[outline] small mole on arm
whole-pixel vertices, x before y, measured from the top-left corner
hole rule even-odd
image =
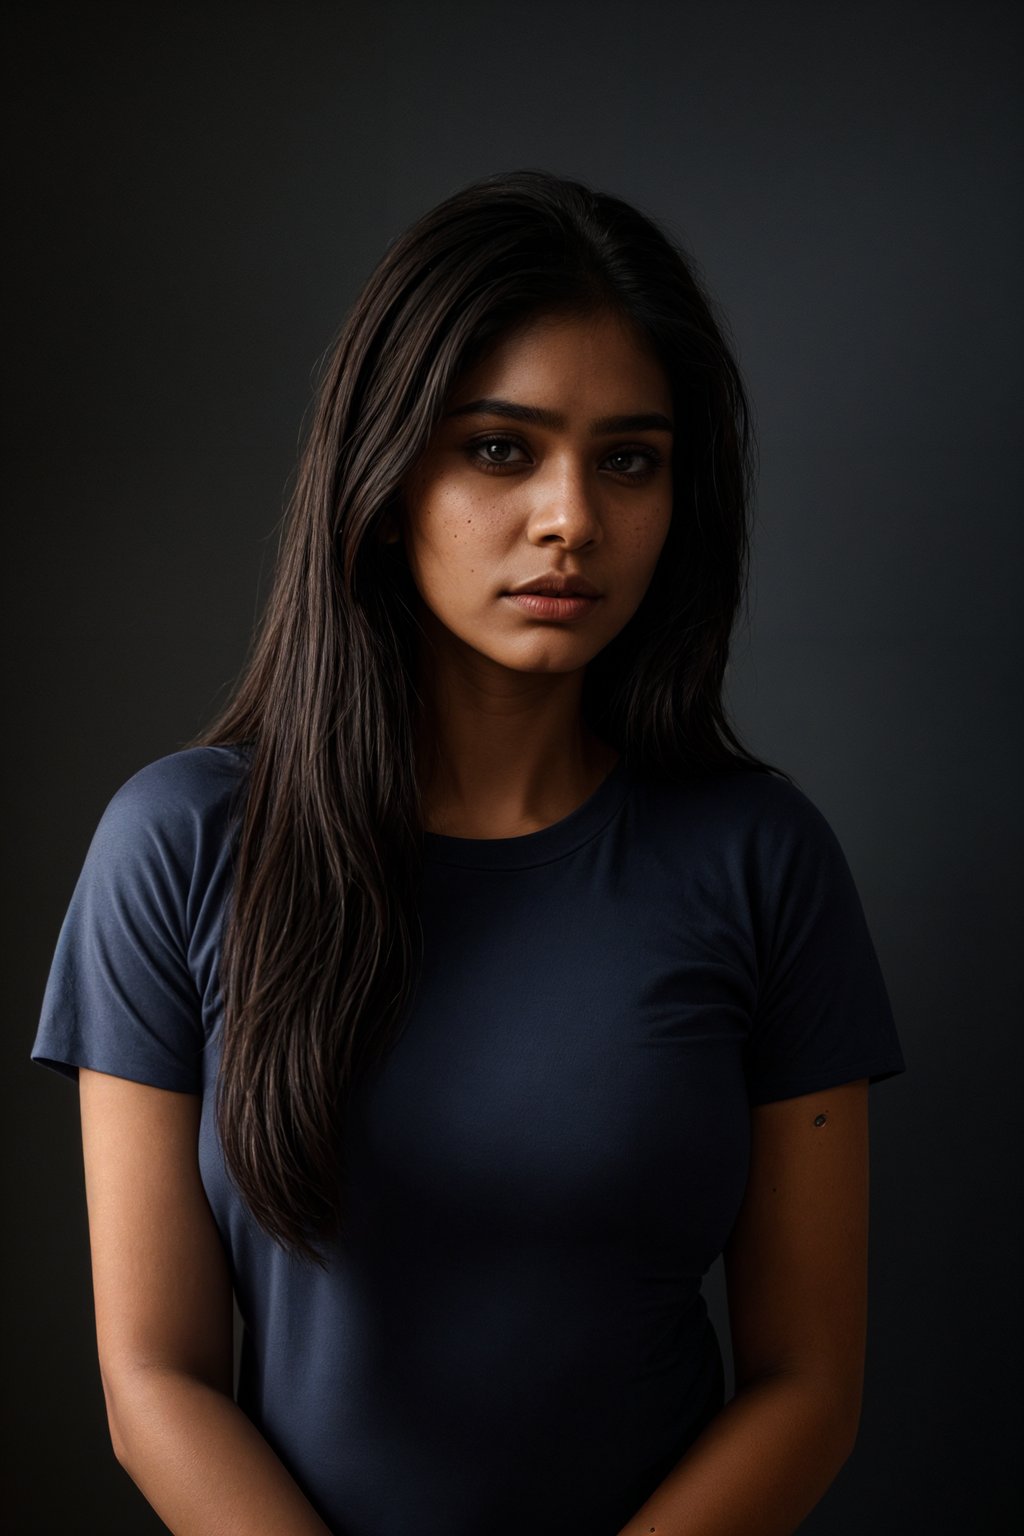
[[[822,1113],[816,1117],[814,1122],[815,1126],[820,1126],[824,1124],[827,1118],[826,1114]]]

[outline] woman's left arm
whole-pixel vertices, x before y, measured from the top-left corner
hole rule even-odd
[[[866,1345],[869,1188],[868,1082],[866,1077],[834,1088],[755,1106],[751,1112],[751,1162],[743,1204],[723,1254],[737,1391],[625,1526],[621,1536],[790,1536],[822,1497],[853,1450],[860,1418]]]

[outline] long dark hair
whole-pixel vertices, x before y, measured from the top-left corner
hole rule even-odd
[[[655,353],[670,380],[676,423],[673,517],[656,569],[638,611],[586,668],[581,705],[590,728],[625,757],[627,768],[671,780],[742,768],[781,773],[745,750],[726,718],[721,692],[733,626],[746,591],[753,436],[742,378],[694,265],[649,217],[622,200],[540,170],[522,170],[481,179],[432,208],[392,243],[371,275],[325,358],[285,520],[273,586],[246,666],[226,707],[189,746],[236,746],[249,757],[220,962],[224,1016],[216,1100],[217,1125],[228,1171],[259,1226],[297,1259],[327,1267],[315,1243],[342,1235],[346,1205],[341,1129],[347,1097],[397,1036],[423,951],[417,906],[422,856],[422,828],[415,743],[420,699],[415,689],[416,593],[401,546],[379,537],[385,521],[401,517],[401,484],[425,448],[462,373],[505,333],[539,315],[615,311]]]

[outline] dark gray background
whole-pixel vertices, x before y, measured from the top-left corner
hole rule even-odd
[[[175,749],[208,718],[240,667],[268,579],[314,365],[386,242],[421,211],[479,174],[531,164],[578,176],[641,204],[690,247],[728,315],[757,411],[762,461],[750,620],[738,633],[730,687],[735,720],[752,747],[790,770],[835,826],[858,880],[901,1030],[909,1072],[872,1091],[871,1325],[863,1422],[855,1454],[802,1531],[839,1536],[1009,1532],[1019,1512],[1021,1143],[1019,674],[1021,301],[1020,30],[1005,4],[556,3],[150,4],[22,7],[8,36],[7,412],[9,705],[7,824],[13,899],[6,922],[7,1380],[12,1413],[5,1504],[18,1533],[141,1533],[163,1529],[110,1453],[96,1358],[76,1092],[27,1060],[56,934],[96,820],[113,791],[144,762]],[[719,1263],[710,1276],[710,1303],[729,1348]]]

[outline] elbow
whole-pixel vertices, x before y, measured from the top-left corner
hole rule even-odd
[[[833,1387],[824,1386],[819,1393],[822,1422],[831,1425],[836,1457],[839,1465],[845,1464],[853,1454],[859,1433],[862,1407],[862,1392],[859,1386],[845,1393],[837,1393]]]
[[[105,1372],[101,1366],[100,1374],[103,1385],[103,1400],[106,1405],[106,1426],[115,1460],[132,1477],[132,1420],[138,1411],[137,1394],[134,1389],[135,1382],[132,1373],[117,1373]]]
[[[845,1378],[834,1370],[824,1372],[815,1366],[807,1368],[781,1366],[765,1369],[750,1375],[736,1387],[738,1391],[779,1383],[784,1394],[795,1394],[791,1400],[813,1428],[822,1448],[837,1470],[852,1456],[859,1433],[863,1398],[863,1374]]]
[[[115,1432],[113,1425],[108,1417],[108,1428],[110,1435],[111,1445],[114,1457],[123,1470],[130,1472],[124,1440]]]
[[[113,1383],[101,1369],[101,1377],[106,1410],[107,1425],[114,1457],[123,1470],[129,1471],[128,1460],[128,1447],[125,1432],[123,1411],[119,1406],[119,1395]]]
[[[812,1406],[812,1423],[817,1423],[822,1457],[833,1467],[833,1476],[851,1459],[858,1439],[861,1415],[861,1395],[859,1390],[846,1392],[837,1390],[835,1381],[824,1383],[819,1380],[808,1383],[809,1402]]]
[[[864,1365],[862,1357],[854,1370],[850,1372],[843,1389],[835,1392],[833,1398],[834,1409],[839,1425],[839,1438],[841,1446],[845,1447],[844,1462],[852,1456],[857,1441],[862,1413],[864,1390]]]
[[[842,1432],[840,1436],[840,1443],[844,1448],[842,1458],[843,1465],[852,1456],[858,1439],[861,1417],[861,1401],[859,1397],[856,1402],[842,1419]]]

